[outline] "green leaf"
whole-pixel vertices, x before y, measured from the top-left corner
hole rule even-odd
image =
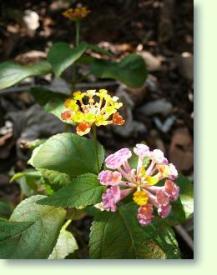
[[[1,234],[0,249],[0,257],[6,259],[41,259],[48,258],[56,242],[61,228],[65,218],[66,212],[64,209],[47,206],[42,206],[35,203],[46,196],[37,195],[29,198],[21,202],[15,209],[10,219],[10,223],[6,226],[10,227],[10,230],[2,235]],[[0,231],[6,231],[5,227],[0,225]]]
[[[167,259],[179,259],[180,257],[180,252],[178,247],[178,243],[175,237],[175,234],[172,228],[165,223],[161,222],[162,223],[155,223],[154,228],[154,229],[156,233],[156,239],[155,237],[156,242],[165,253]]]
[[[54,44],[48,53],[48,60],[52,66],[54,72],[56,76],[60,76],[64,70],[65,70],[76,61],[81,57],[86,50],[87,48],[87,44],[85,43],[80,43],[80,45],[72,49],[67,43],[59,42]]]
[[[5,217],[5,218],[9,217],[12,211],[12,207],[11,206],[8,202],[4,201],[0,201],[0,217]]]
[[[137,207],[134,203],[130,203],[123,205],[121,205],[115,213],[104,212],[95,216],[95,220],[92,225],[90,236],[90,254],[91,258],[110,259],[134,259],[141,258],[156,259],[169,258],[173,256],[172,258],[179,258],[177,243],[173,243],[170,247],[170,254],[168,255],[165,249],[169,249],[166,242],[166,235],[160,237],[157,231],[157,226],[153,225],[154,224],[144,227],[140,226],[136,218],[137,212]]]
[[[65,123],[67,122],[65,120],[64,122],[61,118],[61,114],[64,110],[65,112],[64,101],[65,101],[67,97],[66,95],[59,92],[55,92],[50,90],[43,87],[35,87],[30,90],[31,93],[39,104],[48,112],[53,114],[56,116]]]
[[[44,185],[44,181],[41,173],[38,171],[31,169],[29,169],[25,170],[25,171],[14,174],[10,181],[11,182],[15,181],[18,182],[21,188],[22,193],[27,196],[30,196],[35,194],[39,192],[39,190],[41,190]]]
[[[191,181],[187,178],[181,175],[180,175],[176,181],[176,183],[180,188],[180,196],[178,200],[172,203],[172,210],[170,214],[166,220],[169,224],[174,225],[178,224],[183,223],[193,215],[194,209],[193,189],[193,185]]]
[[[5,62],[1,64],[0,65],[0,90],[3,89],[7,88],[19,82],[28,77],[34,76],[43,75],[50,73],[51,69],[51,67],[49,63],[45,61],[42,61],[32,65],[25,65],[27,66],[17,64],[12,62]]]
[[[39,169],[43,177],[47,182],[50,185],[56,185],[60,187],[61,186],[66,185],[71,182],[71,179],[69,175],[67,174],[56,171],[44,169]]]
[[[181,186],[180,187],[180,198],[183,208],[185,212],[186,219],[190,217],[193,214],[194,210],[193,190],[193,186],[192,181],[191,181],[187,178],[183,176],[179,176],[177,180],[176,181],[177,185]]]
[[[136,54],[129,54],[129,55],[125,57],[119,62],[113,62],[99,59],[95,59],[95,60],[91,65],[91,69],[90,67],[91,73],[92,73],[101,78],[110,78],[115,79],[125,84],[130,87],[135,88],[142,87],[147,77],[147,71],[145,63],[143,59],[143,58]]]
[[[97,53],[104,54],[102,55],[112,56],[111,52],[108,51],[94,44],[92,44],[86,43],[88,48],[89,49]]]
[[[13,175],[13,176],[10,180],[10,182],[19,180],[21,178],[25,177],[26,179],[31,181],[32,179],[35,180],[39,180],[41,179],[41,175],[40,172],[37,171],[32,169],[28,169],[22,172],[19,172]]]
[[[92,174],[83,174],[73,179],[70,184],[62,188],[49,197],[39,201],[38,204],[66,207],[84,208],[86,206],[90,205],[95,204],[101,201],[102,194],[105,189],[105,187],[100,184],[96,175]]]
[[[37,169],[44,169],[51,170],[59,172],[64,173],[72,177],[86,173],[91,173],[98,174],[99,170],[97,166],[95,143],[91,140],[74,134],[68,133],[61,133],[63,134],[58,134],[51,137],[46,142],[35,149],[29,162],[33,166]],[[99,161],[100,168],[104,159],[104,151],[102,146],[98,142],[97,147],[97,153]]]
[[[66,230],[63,225],[63,227],[60,232],[56,245],[53,250],[50,256],[49,255],[49,259],[55,260],[58,259],[63,259],[67,256],[72,253],[79,248],[76,241],[72,233]]]
[[[15,239],[26,230],[34,223],[30,222],[11,222],[6,220],[0,219],[0,255],[1,259],[3,254],[4,256],[4,252],[6,252],[2,246],[2,242],[3,242],[6,240],[11,239],[11,240]]]

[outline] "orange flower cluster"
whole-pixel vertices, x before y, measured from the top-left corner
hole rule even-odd
[[[75,8],[71,8],[67,10],[64,13],[63,11],[63,16],[67,18],[72,21],[75,21],[80,20],[86,17],[90,12],[91,11],[86,8],[88,7],[77,7]]]
[[[62,120],[77,125],[76,130],[77,134],[82,136],[90,132],[92,126],[94,125],[99,126],[113,124],[118,125],[122,125],[126,122],[121,115],[117,111],[123,104],[119,102],[119,98],[115,96],[110,96],[105,89],[100,89],[97,93],[96,90],[88,90],[85,92],[78,91],[73,93],[72,97],[67,99],[64,104],[66,109],[61,115]]]

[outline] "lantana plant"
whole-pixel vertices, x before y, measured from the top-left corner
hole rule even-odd
[[[42,87],[38,87],[30,91],[44,108],[55,115],[65,123],[76,127],[74,133],[70,131],[55,135],[36,145],[28,163],[33,168],[14,175],[11,181],[17,181],[21,180],[32,189],[32,193],[26,196],[17,206],[8,218],[0,218],[0,258],[9,259],[50,259],[77,258],[79,254],[79,244],[76,240],[72,226],[75,221],[87,218],[92,220],[89,236],[88,258],[97,259],[164,259],[169,258],[176,259],[181,258],[179,247],[174,232],[174,226],[186,221],[192,214],[192,184],[184,177],[179,175],[175,166],[167,160],[163,152],[156,148],[152,150],[144,143],[135,144],[134,148],[121,148],[109,155],[105,152],[104,148],[97,140],[97,128],[115,125],[123,126],[126,119],[120,114],[123,104],[120,99],[103,88],[98,90],[77,90],[73,81],[71,94],[65,96],[59,93],[55,93]],[[86,43],[81,44],[77,33],[76,47],[72,48],[64,43],[54,44],[48,54],[48,60],[30,67],[11,63],[0,64],[0,88],[6,88],[17,83],[26,77],[53,72],[58,76],[67,68],[80,59],[88,49],[105,52],[97,47]],[[135,55],[129,55],[119,63],[91,58],[92,72],[97,72],[96,76],[114,78],[130,86],[141,86],[145,80],[145,65],[142,59]],[[64,16],[77,23],[89,13],[89,9],[77,9],[64,12]],[[13,77],[7,77],[13,71]]]

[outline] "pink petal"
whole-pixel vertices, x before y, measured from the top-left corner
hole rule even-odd
[[[161,150],[157,149],[156,149],[152,151],[151,154],[151,158],[158,164],[168,164],[168,160],[165,158],[164,154]]]
[[[171,205],[167,204],[169,205],[164,206],[160,206],[158,209],[158,213],[161,217],[162,218],[166,218],[170,213],[171,209]]]
[[[121,198],[121,192],[119,187],[117,186],[113,186],[109,188],[108,188],[104,194],[102,196],[102,201],[104,209],[108,211],[115,212],[117,207],[116,204]]]
[[[108,170],[104,170],[102,171],[101,171],[98,177],[99,179],[101,184],[104,185],[108,185],[113,186],[119,184],[121,182],[122,176],[120,172],[114,171],[115,172]]]
[[[141,158],[148,157],[150,156],[150,150],[148,146],[144,144],[136,144],[136,147],[134,147],[134,150],[133,150],[135,154]]]
[[[105,162],[107,167],[111,169],[116,169],[118,168],[126,162],[132,155],[131,151],[127,148],[122,148],[113,154],[109,155],[106,159]]]
[[[170,199],[170,200],[174,201],[177,200],[177,199],[179,195],[179,186],[177,186],[174,182],[170,180],[166,180],[165,185],[164,183],[164,188],[166,193]]]
[[[151,204],[146,204],[146,205],[139,207],[137,215],[137,218],[140,224],[143,225],[147,225],[151,223],[153,216],[153,205]]]
[[[169,177],[171,180],[175,180],[178,176],[178,172],[175,166],[171,163],[169,165]]]
[[[158,191],[157,190],[156,197],[156,198],[158,205],[162,206],[166,206],[168,205],[170,200],[169,199],[168,195],[161,189]]]

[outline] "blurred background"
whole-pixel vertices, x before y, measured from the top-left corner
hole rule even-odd
[[[145,142],[152,148],[158,148],[164,151],[169,160],[174,163],[179,171],[190,179],[193,179],[193,1],[189,0],[93,0],[78,2],[87,6],[92,11],[87,18],[81,22],[81,40],[96,44],[101,47],[112,52],[112,60],[119,60],[127,54],[136,53],[143,57],[147,66],[148,75],[143,87],[136,89],[130,89],[116,81],[109,79],[100,80],[91,75],[86,77],[76,85],[79,89],[97,88],[105,88],[112,93],[118,95],[125,104],[123,114],[127,121],[124,127],[100,128],[98,132],[98,137],[109,153],[124,146],[130,147],[139,142]],[[18,203],[25,192],[20,190],[25,187],[21,182],[9,183],[11,175],[15,172],[23,171],[27,166],[27,161],[31,153],[22,144],[40,138],[47,138],[52,135],[64,131],[64,125],[55,117],[44,112],[27,90],[34,85],[49,85],[58,90],[66,90],[70,88],[67,83],[71,81],[71,72],[66,72],[62,79],[55,79],[52,75],[27,79],[17,86],[1,91],[0,98],[0,201],[8,201],[12,207]],[[78,1],[61,0],[51,1],[29,0],[8,0],[0,2],[0,62],[12,60],[22,64],[30,64],[46,58],[48,50],[54,42],[63,41],[74,45],[75,35],[74,24],[62,16],[63,11],[76,5]],[[183,258],[193,258],[192,242],[193,232],[193,224],[191,220],[176,231]],[[82,221],[75,222],[73,230],[77,232],[79,245],[83,248],[80,257],[85,257],[85,249],[88,238],[90,219],[86,218]],[[84,76],[86,67],[81,67],[79,73]]]

